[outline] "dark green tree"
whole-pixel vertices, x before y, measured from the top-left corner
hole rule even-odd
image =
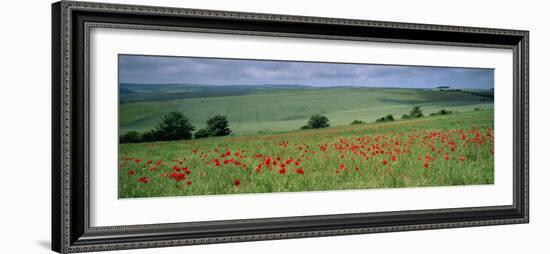
[[[155,130],[149,130],[151,131],[144,132],[141,136],[142,143],[143,142],[150,142],[159,141],[159,137],[158,139],[156,132],[155,134]]]
[[[394,121],[394,118],[392,114],[389,114],[385,116],[380,118],[376,119],[376,122],[383,122]]]
[[[330,126],[329,121],[329,119],[325,116],[318,114],[312,116],[311,117],[308,122],[307,126],[312,129],[325,128]]]
[[[207,121],[206,131],[208,132],[209,136],[226,136],[228,135],[232,132],[229,128],[229,123],[226,117],[224,116],[218,115],[211,118]]]
[[[194,137],[196,139],[205,138],[209,136],[209,134],[207,130],[203,129],[200,129],[195,132]]]
[[[136,131],[129,131],[120,136],[120,143],[137,143],[141,142],[142,138],[140,133]]]
[[[179,112],[171,112],[162,116],[156,127],[152,132],[153,135],[156,136],[156,140],[166,141],[167,140],[184,140],[193,138],[191,132],[195,130],[195,127],[190,123],[188,118],[183,114]]]
[[[415,106],[415,108],[414,106],[410,113],[411,118],[418,118],[423,116],[423,114],[419,106]]]

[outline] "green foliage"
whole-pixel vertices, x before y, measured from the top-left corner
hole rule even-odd
[[[303,130],[311,129],[311,127],[307,125],[303,125],[305,126],[301,126],[300,129]]]
[[[453,113],[453,111],[442,109],[436,112],[431,113],[430,116],[441,115],[448,115]]]
[[[207,132],[209,136],[226,136],[228,135],[232,132],[229,128],[229,123],[226,117],[224,116],[218,115],[209,119],[207,122],[206,132]]]
[[[352,125],[360,124],[364,124],[367,123],[361,120],[354,120],[349,124]]]
[[[150,130],[148,131],[143,133],[141,138],[142,142],[153,142],[158,141],[157,135],[154,130]]]
[[[179,112],[171,112],[162,116],[156,127],[152,132],[152,133],[157,141],[180,140],[187,140],[192,138],[192,134],[191,132],[195,130],[195,127],[190,123],[188,118],[183,114]]]
[[[142,138],[140,133],[136,131],[129,131],[120,136],[119,140],[121,144],[122,143],[137,143],[141,142]]]
[[[376,122],[385,122],[394,121],[394,118],[392,114],[389,114],[385,116],[380,118],[376,119]]]
[[[419,106],[414,106],[412,110],[411,109],[410,114],[411,118],[418,118],[423,116],[423,114]]]
[[[205,138],[209,136],[209,134],[207,130],[203,129],[200,129],[195,132],[194,137],[196,139]]]
[[[401,117],[401,119],[406,120],[411,118],[412,117],[408,114],[403,114]]]
[[[307,125],[310,129],[314,129],[325,128],[330,126],[329,121],[329,119],[325,116],[318,114],[312,115],[308,122]]]

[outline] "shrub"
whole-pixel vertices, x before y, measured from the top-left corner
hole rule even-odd
[[[407,114],[403,114],[401,117],[401,119],[406,120],[406,119],[410,119],[411,117],[411,116]]]
[[[477,107],[473,109],[475,110],[473,111],[480,111],[481,109]]]
[[[365,122],[361,120],[353,120],[350,124],[350,125],[365,124]]]
[[[310,129],[311,129],[311,127],[307,125],[305,125],[301,127],[299,128],[303,130]]]
[[[224,116],[218,115],[211,118],[207,121],[207,127],[205,128],[208,133],[209,136],[225,136],[230,134],[231,132],[227,118]]]
[[[389,114],[385,116],[380,118],[376,119],[376,122],[383,122],[394,121],[394,118],[392,114]]]
[[[157,136],[157,135],[153,129],[142,134],[141,137],[142,142],[152,142],[160,140]]]
[[[423,116],[423,114],[419,106],[416,106],[411,110],[410,115],[412,118],[418,118]]]
[[[157,127],[152,131],[151,135],[156,139],[155,141],[173,140],[177,140],[192,139],[192,132],[196,128],[190,123],[188,118],[183,114],[179,112],[171,112],[162,116],[160,120],[157,124]]]
[[[196,139],[205,138],[209,136],[209,134],[207,130],[203,129],[200,129],[195,132],[194,137]]]
[[[430,114],[430,116],[441,115],[448,115],[453,113],[453,111],[442,109],[440,111],[434,112]]]
[[[120,136],[119,141],[120,139],[120,143],[138,143],[142,141],[142,138],[140,133],[136,131],[129,131]]]
[[[330,126],[329,121],[329,119],[325,116],[318,114],[312,116],[311,117],[308,122],[307,126],[312,129],[325,128]]]

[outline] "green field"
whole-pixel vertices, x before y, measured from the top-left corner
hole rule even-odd
[[[124,126],[128,129],[149,129],[162,111],[184,110],[193,122],[201,123],[209,116],[220,113],[228,116],[236,134],[253,133],[259,128],[275,131],[296,129],[313,113],[325,113],[333,125],[346,125],[315,130],[292,131],[276,134],[216,137],[194,140],[119,145],[119,198],[281,192],[458,185],[490,184],[494,183],[493,110],[470,111],[441,116],[429,116],[411,120],[347,126],[352,119],[368,120],[390,113],[396,114],[407,113],[412,105],[421,105],[426,113],[441,108],[466,111],[475,107],[492,108],[492,103],[483,103],[478,96],[452,92],[437,92],[408,89],[349,89],[289,92],[282,91],[265,94],[251,94],[228,97],[196,98],[175,101],[124,103],[121,108]]]
[[[475,108],[493,109],[493,100],[477,94],[460,91],[434,91],[427,89],[373,88],[344,87],[336,88],[318,88],[299,86],[283,86],[283,88],[275,88],[271,86],[244,86],[224,87],[202,86],[169,86],[125,85],[121,90],[121,102],[119,110],[120,132],[135,131],[143,132],[153,128],[163,114],[173,111],[183,112],[198,129],[204,127],[206,120],[215,115],[222,115],[227,117],[234,135],[245,135],[261,133],[277,133],[296,130],[305,124],[312,114],[323,114],[329,118],[331,126],[344,126],[357,119],[370,123],[383,115],[392,114],[397,118],[409,112],[413,106],[420,106],[425,115],[443,109],[463,112],[471,111]]]

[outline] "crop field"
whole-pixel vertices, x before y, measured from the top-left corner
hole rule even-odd
[[[246,88],[214,88],[205,86],[174,88],[159,86],[158,90],[150,91],[141,86],[131,88],[138,92],[120,96],[123,102],[119,109],[120,132],[137,131],[143,132],[153,128],[162,115],[172,111],[183,112],[197,128],[202,128],[211,116],[222,115],[228,118],[233,135],[246,135],[262,133],[278,133],[296,130],[305,124],[312,114],[323,114],[329,118],[331,127],[347,125],[354,120],[372,122],[383,115],[392,114],[398,118],[403,114],[408,113],[413,106],[420,106],[426,115],[442,109],[464,112],[476,109],[493,109],[493,101],[478,94],[461,91],[435,91],[424,89],[337,87],[329,88],[311,88],[298,86],[275,89]]]
[[[408,89],[374,89],[367,93],[360,89],[345,88],[332,90],[256,93],[229,97],[193,98],[171,101],[141,101],[121,104],[122,128],[133,129],[150,128],[161,111],[183,110],[194,123],[202,123],[210,116],[221,112],[230,119],[231,127],[236,134],[251,133],[259,126],[269,131],[295,130],[287,132],[216,137],[192,140],[119,145],[119,198],[285,192],[409,187],[493,184],[494,180],[494,139],[492,103],[481,101],[479,96],[455,92],[442,92]],[[391,122],[348,125],[354,119],[369,120],[387,114],[407,113],[413,105],[420,105],[426,114],[441,108],[463,111],[452,115],[431,116]],[[296,130],[314,112],[327,114],[333,127],[314,130]],[[476,106],[484,110],[472,111]],[[384,93],[389,96],[374,93]]]

